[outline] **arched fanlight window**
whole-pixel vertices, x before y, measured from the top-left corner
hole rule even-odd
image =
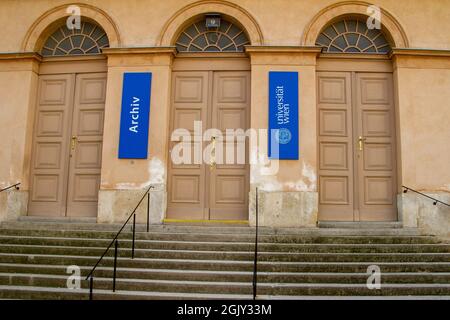
[[[101,48],[109,47],[109,40],[104,30],[100,26],[87,22],[82,22],[80,28],[71,30],[65,25],[56,30],[46,41],[41,52],[43,56],[59,56],[76,55],[99,54]]]
[[[381,30],[375,29],[369,29],[365,20],[359,19],[344,19],[332,24],[323,30],[316,41],[316,45],[323,47],[323,52],[334,53],[365,53],[386,54],[391,50],[391,46],[384,35]]]
[[[243,52],[244,48],[244,45],[250,44],[248,37],[241,28],[232,23],[222,19],[218,28],[207,28],[204,20],[189,26],[181,33],[176,42],[177,49],[181,52]]]

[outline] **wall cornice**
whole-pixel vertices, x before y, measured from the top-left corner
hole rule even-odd
[[[411,69],[450,69],[450,50],[419,49],[393,49],[390,55],[394,63],[394,68],[396,69],[400,68]]]
[[[109,48],[103,48],[101,52],[108,56],[117,55],[121,55],[152,54],[169,54],[176,55],[177,51],[176,47],[174,46],[162,47],[156,46],[154,47],[131,47]]]
[[[29,60],[27,59],[35,60],[38,62],[42,62],[42,56],[39,54],[35,52],[21,52],[11,53],[7,52],[9,53],[0,53],[0,61],[7,60]]]
[[[300,53],[304,54],[307,53],[317,55],[323,50],[319,47],[313,46],[245,46],[245,52],[249,54],[267,53],[274,54],[293,54]]]
[[[39,66],[42,61],[42,56],[37,53],[31,52],[24,52],[22,53],[0,53],[0,72],[23,71],[31,71],[37,74],[39,70]]]
[[[116,48],[105,48],[101,51],[108,57],[108,67],[125,67],[140,66],[138,67],[147,66],[171,66],[177,51],[176,47],[168,46],[170,47],[138,47]]]
[[[312,46],[245,46],[245,52],[250,56],[251,64],[254,65],[299,66],[315,66],[317,58],[321,51],[321,48]]]
[[[450,50],[442,49],[431,49],[411,48],[395,48],[390,52],[390,57],[395,56],[417,56],[438,57],[450,57]]]

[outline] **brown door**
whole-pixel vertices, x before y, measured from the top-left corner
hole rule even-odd
[[[171,133],[176,129],[183,128],[189,130],[191,136],[194,131],[194,121],[202,121],[202,133],[211,128],[218,129],[203,141],[203,136],[195,137],[201,142],[190,142],[192,164],[177,164],[170,161],[168,188],[169,192],[167,217],[173,219],[236,220],[248,220],[248,192],[249,184],[248,179],[247,152],[245,151],[242,159],[242,153],[238,153],[236,148],[227,148],[221,137],[225,137],[225,129],[241,129],[245,131],[248,127],[248,113],[250,94],[250,77],[248,71],[222,72],[204,71],[206,72],[174,72],[173,77],[173,83]],[[203,156],[203,149],[215,149],[216,159],[214,165],[214,160]],[[233,149],[233,163],[226,162],[227,150]],[[178,142],[171,142],[171,154],[176,151],[174,147]],[[238,139],[230,144],[237,145]],[[193,147],[197,143],[197,148]]]
[[[97,213],[97,202],[100,178],[104,109],[106,86],[106,75],[102,73],[70,74],[40,76],[39,90],[35,125],[33,149],[31,168],[31,186],[29,206],[29,215],[46,216],[76,216],[95,217]]]
[[[319,220],[326,221],[397,221],[396,194],[395,128],[392,87],[392,75],[388,73],[328,72],[319,72],[317,76],[318,80],[319,152]]]

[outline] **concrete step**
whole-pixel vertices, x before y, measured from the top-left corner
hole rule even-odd
[[[338,228],[284,229],[261,228],[259,237],[258,270],[258,293],[260,298],[285,297],[300,299],[310,296],[325,297],[380,297],[409,296],[428,297],[433,296],[450,297],[450,244],[441,242],[438,238],[421,234],[418,230],[400,228],[398,224],[389,226],[379,224],[374,230],[362,225],[358,227],[342,226]],[[135,259],[131,259],[131,230],[127,226],[120,238],[117,278],[117,293],[111,293],[113,270],[113,249],[109,251],[95,271],[95,298],[103,299],[251,299],[252,290],[255,229],[247,226],[186,226],[174,225],[152,226],[149,232],[142,232],[146,226],[137,225]],[[68,276],[66,267],[73,265],[80,266],[82,276],[87,276],[121,225],[99,225],[84,221],[27,221],[3,223],[0,227],[0,298],[11,299],[21,298],[52,299],[88,299],[88,281],[82,280],[82,290],[68,290],[66,284]],[[367,268],[372,265],[380,266],[382,274],[382,290],[370,290],[366,288]]]
[[[320,253],[312,252],[272,252],[258,252],[258,261],[321,262],[355,262],[359,261],[388,262],[450,262],[450,253],[443,253],[439,252],[425,253],[360,253],[324,252]],[[181,250],[145,249],[135,249],[135,258],[167,259],[214,260],[226,260],[251,261],[254,257],[254,253],[249,251],[215,251]],[[103,247],[77,247],[55,246],[30,245],[0,244],[0,253],[19,253],[32,255],[39,254],[94,256],[101,256],[106,249]],[[131,248],[120,248],[118,251],[118,256],[123,257],[131,257]],[[109,256],[114,256],[114,250],[110,249],[106,255]]]
[[[344,222],[322,221],[318,221],[318,228],[349,229],[399,229],[403,228],[403,222]]]
[[[368,260],[357,262],[275,262],[262,261],[258,262],[258,270],[272,272],[365,272],[369,266],[375,264],[379,266],[383,272],[448,272],[450,269],[450,262],[377,262]],[[119,268],[167,269],[198,270],[241,271],[253,271],[253,261],[222,260],[157,259],[120,257],[118,261]],[[28,254],[22,254],[0,253],[0,263],[31,264],[74,265],[92,267],[98,261],[98,256],[53,255],[43,254],[30,255]],[[113,257],[107,255],[99,265],[112,267],[113,263]]]
[[[253,272],[249,271],[220,271],[198,270],[166,269],[118,268],[116,276],[120,278],[150,279],[157,280],[199,281],[236,282],[251,282],[253,278]],[[365,283],[368,277],[367,273],[322,272],[321,272],[258,272],[258,282],[291,283]],[[450,272],[405,272],[391,273],[383,272],[382,277],[382,283],[450,283]],[[12,264],[0,263],[0,273],[42,274],[51,275],[68,276],[67,270],[67,266],[49,265],[32,265]],[[98,267],[95,272],[95,277],[106,278],[113,278],[113,267]],[[80,267],[83,279],[87,276],[92,267]]]
[[[289,234],[305,236],[325,236],[356,235],[366,236],[373,235],[390,235],[417,236],[422,234],[421,230],[416,228],[399,228],[400,223],[394,223],[398,226],[394,228],[386,228],[385,223],[373,223],[359,224],[365,227],[355,228],[348,228],[344,224],[342,228],[275,228],[259,227],[259,234]],[[3,222],[0,227],[8,229],[18,229],[22,230],[29,229],[54,230],[77,230],[108,231],[117,232],[122,226],[122,224],[109,224],[85,223],[76,222],[67,221],[67,219],[58,219],[54,221],[45,219],[38,219],[35,217],[21,217],[21,221]],[[222,226],[210,225],[204,226],[163,224],[165,225],[150,225],[150,232],[177,233],[187,233],[202,234],[206,233],[219,234],[229,233],[232,234],[252,234],[256,231],[254,227],[244,226]],[[140,233],[146,231],[146,225],[141,224],[137,224],[137,229]],[[81,221],[88,221],[84,219]]]
[[[410,243],[402,244],[336,244],[318,243],[314,244],[300,243],[260,243],[258,249],[261,252],[267,251],[290,252],[320,252],[375,253],[392,252],[403,253],[435,252],[450,253],[450,244],[437,243],[419,244]],[[210,251],[254,251],[254,242],[213,242],[191,241],[140,240],[135,244],[137,249],[199,250]],[[29,245],[54,246],[79,247],[101,247],[105,248],[111,243],[110,239],[75,238],[55,237],[23,236],[14,235],[8,236],[0,236],[0,244]],[[131,239],[123,239],[119,241],[121,247],[126,248],[130,248],[132,244]]]
[[[400,284],[382,284],[380,290],[372,290],[368,289],[365,283],[361,284],[312,283],[258,283],[258,293],[264,295],[347,295],[350,293],[354,295],[450,295],[450,284],[443,284],[439,283],[429,284],[418,284],[414,283]],[[228,282],[186,281],[142,279],[134,279],[118,278],[116,281],[116,290],[135,291],[191,293],[200,293],[207,294],[212,293],[248,295],[252,294],[252,282]],[[67,276],[21,274],[16,274],[0,274],[0,285],[7,286],[38,286],[64,288],[67,284]],[[95,288],[102,290],[112,289],[112,279],[95,277]],[[81,281],[82,288],[89,289],[89,281]]]
[[[215,294],[185,293],[161,292],[122,291],[100,290],[96,289],[94,295],[94,300],[186,300],[184,299],[193,300],[251,300],[253,296],[247,295]],[[72,290],[65,288],[44,287],[34,286],[0,286],[0,299],[18,299],[73,300],[89,300],[89,289]]]
[[[251,300],[253,296],[247,295],[204,294],[154,292],[124,291],[117,291],[114,293],[109,290],[96,290],[93,296],[94,300],[183,300],[238,300],[242,301]],[[0,298],[5,299],[30,299],[69,300],[81,300],[88,299],[89,293],[87,289],[75,290],[63,289],[59,288],[23,286],[0,286]],[[257,300],[450,300],[450,296],[428,296],[430,295],[414,296],[355,296],[351,295],[347,296],[314,296],[310,295],[298,296],[282,296],[258,295]]]
[[[350,244],[367,243],[379,243],[392,244],[415,243],[419,244],[430,243],[440,243],[439,239],[431,236],[411,236],[405,235],[388,236],[384,235],[376,236],[349,235],[333,236],[306,236],[291,234],[279,234],[275,235],[262,235],[257,239],[262,243],[346,243]],[[200,234],[176,232],[177,233],[153,232],[140,232],[136,233],[136,240],[186,241],[221,242],[247,242],[254,243],[256,237],[252,234],[220,234],[206,233]],[[27,230],[13,229],[4,229],[0,228],[0,235],[38,237],[57,237],[80,238],[88,238],[113,239],[117,232],[105,231],[77,230],[59,230],[31,229]],[[120,237],[122,239],[132,239],[132,233],[124,230]]]

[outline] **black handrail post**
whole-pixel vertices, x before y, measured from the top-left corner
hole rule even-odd
[[[20,182],[15,184],[14,184],[4,188],[0,189],[0,192],[6,191],[10,189],[15,188],[16,190],[20,190],[20,186],[21,184]]]
[[[93,300],[93,289],[94,279],[92,275],[90,277],[90,283],[89,296],[89,300]]]
[[[150,193],[147,193],[147,227],[146,225],[147,229],[147,233],[149,232],[150,216]]]
[[[130,220],[132,216],[135,216],[137,210],[144,199],[148,194],[151,189],[154,189],[154,186],[149,186],[145,193],[142,196],[137,204],[134,209],[123,224],[119,231],[116,234],[107,247],[94,266],[85,278],[85,280],[89,280],[89,279],[93,274],[97,267],[100,263],[104,257],[109,251],[109,250],[114,243],[118,246],[117,240],[119,236],[126,226]],[[117,258],[115,258],[115,268],[117,263]],[[133,231],[135,228],[135,221],[133,225]],[[117,257],[117,247],[116,250],[115,254]],[[148,197],[148,205],[150,200]],[[148,225],[147,228],[148,230]]]
[[[116,275],[117,263],[118,245],[118,241],[116,238],[115,243],[115,247],[114,260],[113,277],[113,292],[115,292],[116,284]]]
[[[253,300],[256,300],[257,290],[257,264],[258,244],[258,188],[256,188],[256,194],[255,215],[256,228],[255,237],[255,247],[254,260],[253,281]]]
[[[132,248],[132,259],[134,259],[135,247],[135,232],[136,218],[136,214],[134,214],[133,217],[133,231]]]
[[[439,203],[446,206],[450,207],[450,204],[446,203],[435,198],[429,196],[423,193],[416,190],[410,188],[406,186],[402,186],[404,189],[403,193],[405,193],[405,194],[409,191],[411,191],[422,196],[427,198],[433,201],[433,205],[437,206],[438,202]]]

